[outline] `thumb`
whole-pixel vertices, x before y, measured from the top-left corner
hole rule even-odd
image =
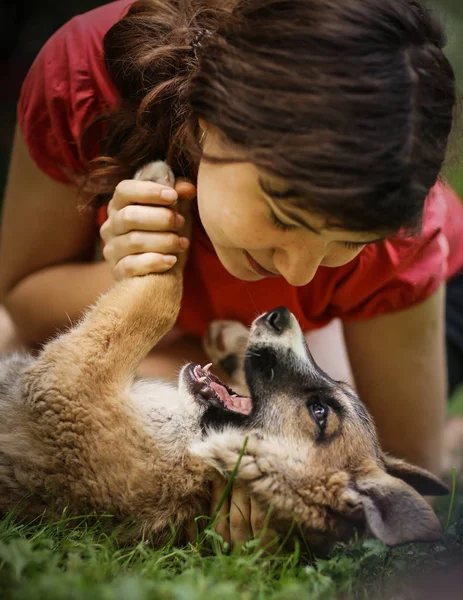
[[[196,186],[189,180],[185,178],[178,178],[175,183],[174,187],[178,194],[180,199],[184,200],[189,201],[193,200],[196,196]]]

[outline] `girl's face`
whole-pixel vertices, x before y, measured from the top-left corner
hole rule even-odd
[[[285,189],[284,183],[260,171],[251,163],[233,163],[215,164],[202,159],[199,166],[197,186],[198,207],[202,223],[222,264],[234,276],[242,280],[255,281],[268,277],[283,276],[292,286],[303,286],[311,281],[319,266],[336,267],[351,261],[368,244],[376,242],[384,238],[376,232],[356,232],[338,228],[326,228],[322,217],[293,206],[290,201],[276,200],[263,191],[262,186],[282,193]],[[225,148],[217,133],[209,128],[203,147],[205,153],[218,157],[229,157],[234,155]]]

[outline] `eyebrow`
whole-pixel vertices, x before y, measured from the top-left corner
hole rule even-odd
[[[304,221],[300,216],[287,214],[276,204],[279,200],[292,199],[298,197],[298,193],[294,190],[289,189],[283,190],[274,190],[270,193],[269,189],[263,180],[259,177],[259,185],[271,210],[275,213],[277,217],[285,220],[287,224],[299,226],[307,229],[317,235],[321,235],[323,231]],[[369,245],[383,241],[388,237],[385,235],[372,240],[362,241],[348,241],[351,243],[362,245]],[[342,231],[343,227],[331,227],[326,229],[335,230],[337,229]]]

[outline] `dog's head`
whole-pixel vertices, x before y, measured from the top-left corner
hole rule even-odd
[[[374,424],[364,405],[348,385],[333,380],[316,365],[307,346],[304,336],[294,316],[286,308],[282,307],[260,316],[252,325],[245,360],[245,374],[251,398],[238,396],[218,379],[196,365],[187,365],[181,375],[182,384],[198,406],[204,434],[202,440],[194,445],[193,452],[226,477],[232,473],[241,454],[237,477],[247,482],[251,492],[265,506],[274,506],[273,523],[285,527],[295,518],[306,532],[320,533],[334,541],[349,538],[356,531],[365,532],[393,545],[414,541],[434,541],[441,537],[440,525],[433,511],[421,495],[436,495],[448,493],[447,487],[431,473],[384,454],[381,450]]]

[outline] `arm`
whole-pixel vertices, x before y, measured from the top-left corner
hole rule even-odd
[[[94,211],[77,212],[77,189],[52,180],[35,165],[29,154],[21,133],[17,127],[15,136],[3,210],[0,252],[0,302],[4,303],[11,315],[21,338],[28,343],[40,342],[79,317],[87,305],[94,302],[100,293],[106,291],[113,279],[107,264],[92,262],[97,230]]]
[[[444,333],[444,286],[432,296],[413,308],[363,321],[344,323],[344,332],[347,348],[359,394],[372,413],[375,419],[383,449],[437,473],[441,466],[444,418],[446,411],[446,379]]]

